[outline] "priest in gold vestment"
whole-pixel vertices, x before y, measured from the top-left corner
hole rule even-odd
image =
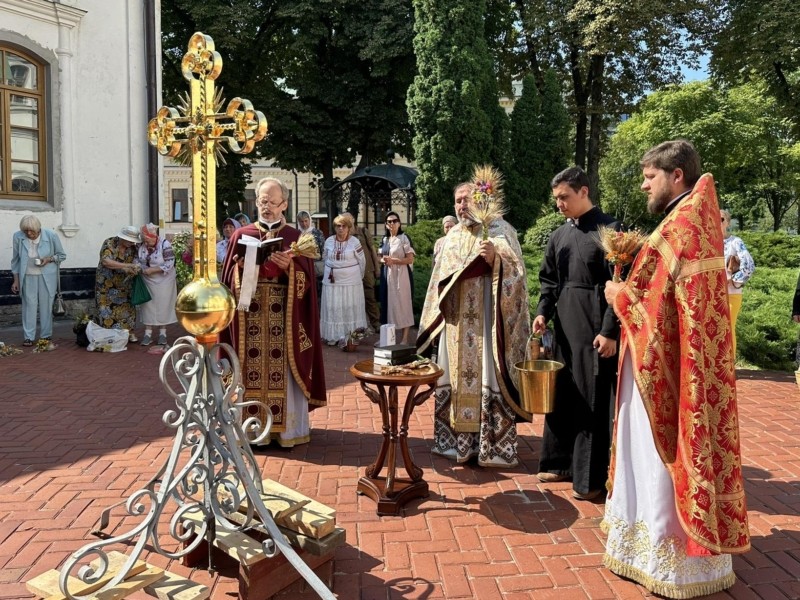
[[[434,266],[423,309],[417,343],[420,352],[424,352],[438,339],[437,361],[444,371],[435,392],[434,452],[462,463],[476,456],[479,466],[512,467],[518,465],[516,418],[524,415],[519,408],[518,379],[514,363],[523,360],[530,331],[526,272],[515,229],[502,218],[495,219],[488,227],[488,239],[482,240],[482,224],[475,222],[469,211],[471,184],[460,184],[455,191],[455,206],[459,221],[448,234]]]
[[[667,214],[637,255],[625,283],[606,283],[606,296],[621,322],[620,362],[615,427],[609,476],[610,488],[602,527],[607,534],[605,565],[616,574],[634,580],[656,594],[672,598],[686,598],[715,593],[735,583],[731,554],[747,552],[750,545],[741,461],[731,329],[718,202],[711,174],[700,176],[700,158],[687,140],[667,141],[647,152],[641,162],[649,212]]]
[[[326,390],[319,325],[319,314],[314,264],[311,258],[293,255],[289,250],[291,243],[298,240],[300,232],[287,224],[283,214],[288,204],[288,188],[276,178],[265,178],[258,182],[256,188],[259,217],[256,222],[234,231],[230,239],[221,279],[232,291],[240,308],[227,330],[222,333],[221,340],[231,344],[237,352],[241,365],[244,400],[257,401],[259,405],[246,407],[243,418],[257,417],[263,426],[267,421],[267,411],[272,415],[271,435],[264,441],[276,440],[280,446],[289,447],[310,441],[309,411],[326,404]],[[238,243],[243,234],[257,239],[282,238],[281,248],[260,265],[247,259],[243,246]]]

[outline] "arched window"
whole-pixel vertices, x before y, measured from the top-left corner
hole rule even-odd
[[[15,47],[0,44],[0,197],[7,199],[46,200],[46,158],[47,154],[45,125],[46,105],[44,66],[41,62]]]

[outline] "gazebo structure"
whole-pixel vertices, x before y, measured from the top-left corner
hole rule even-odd
[[[367,227],[375,236],[383,233],[382,227],[386,214],[394,209],[408,225],[416,221],[417,200],[414,185],[418,172],[413,168],[394,164],[390,159],[386,164],[367,166],[357,170],[341,181],[333,185],[328,191],[328,211],[329,221],[342,212],[349,212],[356,217],[359,225]]]

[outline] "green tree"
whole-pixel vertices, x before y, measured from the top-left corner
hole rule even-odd
[[[649,226],[656,223],[660,217],[647,215],[644,195],[639,190],[641,179],[640,158],[647,149],[666,139],[686,138],[694,143],[703,160],[703,170],[714,174],[721,203],[729,207],[743,226],[765,210],[772,216],[772,226],[776,231],[787,212],[796,201],[798,190],[797,174],[800,167],[796,160],[800,150],[790,131],[789,125],[776,111],[774,98],[768,95],[763,85],[749,84],[725,91],[716,89],[708,82],[696,82],[671,88],[649,95],[631,118],[620,124],[610,143],[609,151],[600,171],[606,208],[627,224]]]
[[[270,66],[278,62],[272,41],[278,34],[279,26],[274,19],[277,2],[246,0],[235,0],[225,3],[182,0],[162,0],[161,5],[162,47],[162,79],[164,102],[172,106],[179,106],[181,97],[188,92],[188,83],[181,73],[181,61],[191,35],[200,30],[214,39],[216,50],[223,56],[223,71],[216,85],[233,93],[227,95],[228,101],[234,96],[245,97],[252,101],[255,107],[270,117],[270,97],[265,86],[256,84],[250,75],[260,71],[264,81],[269,81],[275,76]],[[245,188],[250,179],[252,160],[235,154],[226,154],[217,169],[217,213],[219,222],[239,211]]]
[[[501,81],[508,80],[508,74],[531,73],[542,91],[547,68],[555,68],[570,90],[568,99],[575,127],[574,162],[586,170],[593,184],[593,199],[597,200],[597,183],[601,153],[608,126],[631,112],[636,102],[649,90],[662,89],[665,85],[681,81],[681,67],[686,64],[697,66],[698,56],[704,49],[704,39],[718,8],[718,3],[711,0],[647,0],[640,2],[621,2],[617,0],[519,0],[511,2],[512,19],[500,0],[493,0],[491,18],[495,23],[493,49],[496,61],[502,68]]]
[[[567,165],[569,153],[569,119],[561,99],[557,77],[553,71],[548,71],[545,77],[544,93],[540,94],[532,75],[524,77],[522,94],[515,104],[511,119],[511,157],[507,177],[507,192],[509,211],[508,220],[520,231],[527,230],[542,212],[542,207],[547,204],[551,196],[549,182],[553,175]]]
[[[715,77],[730,85],[740,84],[755,79],[764,79],[778,102],[784,116],[792,120],[796,133],[800,134],[800,53],[797,48],[800,37],[800,4],[795,0],[770,0],[766,2],[753,0],[727,0],[723,5],[725,10],[720,15],[722,23],[714,38],[710,67]]]
[[[496,110],[498,98],[493,67],[484,35],[483,21],[486,0],[414,0],[414,49],[417,60],[417,74],[408,91],[407,105],[409,118],[414,130],[413,144],[416,161],[420,174],[416,182],[420,202],[419,217],[437,217],[452,210],[452,186],[469,177],[475,164],[503,160],[502,147],[496,144],[503,140],[502,128],[508,126]],[[495,164],[502,169],[504,164]]]
[[[333,168],[352,164],[359,155],[363,163],[384,156],[389,147],[411,157],[410,131],[405,106],[405,95],[415,70],[412,48],[412,0],[229,0],[223,3],[212,0],[162,0],[165,96],[172,97],[187,87],[180,74],[180,61],[190,35],[198,30],[211,35],[225,62],[220,82],[235,95],[248,98],[266,115],[271,130],[266,142],[256,147],[260,158],[273,158],[280,167],[319,174],[324,189],[333,184]],[[241,197],[250,163],[230,156],[231,178],[220,177],[217,196],[236,203]]]

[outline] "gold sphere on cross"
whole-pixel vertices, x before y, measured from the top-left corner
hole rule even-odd
[[[228,288],[217,281],[212,282],[207,279],[195,279],[181,289],[176,301],[176,311],[180,324],[191,334],[197,336],[205,336],[219,333],[224,330],[233,319],[236,309],[235,299]]]

